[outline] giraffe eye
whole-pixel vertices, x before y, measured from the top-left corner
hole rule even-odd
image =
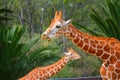
[[[60,28],[62,26],[56,26],[56,28]]]

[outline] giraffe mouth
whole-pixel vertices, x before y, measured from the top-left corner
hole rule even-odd
[[[43,36],[42,34],[41,39],[43,40],[47,40],[49,43],[51,40],[51,38],[49,37]]]
[[[46,39],[49,43],[51,40],[51,38],[47,37]]]

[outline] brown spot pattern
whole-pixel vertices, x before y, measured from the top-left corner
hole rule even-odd
[[[110,47],[107,43],[104,48],[104,51],[109,52],[110,52]]]
[[[102,45],[104,45],[106,43],[102,41],[98,42]]]
[[[104,53],[101,58],[103,59],[107,59],[110,55],[106,53]]]
[[[119,74],[120,73],[120,69],[115,69],[115,72]]]
[[[114,54],[114,49],[115,48],[111,47],[111,54]]]
[[[98,44],[98,42],[99,41],[95,40],[95,44]]]
[[[110,71],[114,71],[114,66],[110,65],[109,64],[108,70]]]
[[[87,43],[89,43],[87,38],[84,38],[84,42]]]
[[[115,42],[110,42],[110,45],[113,46],[115,45]]]
[[[80,42],[78,44],[79,47],[82,47],[83,45],[83,41],[81,39]]]
[[[83,48],[86,52],[88,49],[88,45],[86,43],[85,46]]]
[[[112,79],[115,80],[116,80],[116,76],[117,77],[115,73],[113,71],[112,75]]]
[[[73,37],[74,36],[73,33],[70,33],[70,36]]]
[[[120,61],[117,61],[116,66],[118,68],[120,68]]]
[[[118,79],[120,79],[120,73],[118,76]]]
[[[115,55],[117,58],[118,59],[120,59],[120,52],[116,52]]]
[[[79,42],[79,38],[77,36],[75,40],[74,38],[74,42],[77,43]]]
[[[117,51],[120,51],[120,46],[117,45],[113,48]]]
[[[111,78],[111,75],[109,71],[108,74],[108,78]]]
[[[113,64],[117,61],[116,57],[112,55],[110,58],[110,63]]]
[[[104,46],[100,44],[99,45],[98,43],[97,48],[102,48]]]
[[[90,42],[90,46],[91,44],[93,47],[97,47],[96,46],[95,42],[91,40]]]
[[[96,50],[95,52],[95,49],[90,46],[89,50],[88,51],[89,53],[94,54],[95,54]]]
[[[102,56],[101,55],[103,52],[103,50],[97,50],[97,51],[96,55],[98,56]]]

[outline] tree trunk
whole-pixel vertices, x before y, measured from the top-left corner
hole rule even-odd
[[[28,18],[28,30],[30,37],[31,39],[32,37],[32,14],[30,8],[30,0],[26,0],[26,6]]]
[[[40,25],[40,34],[44,33],[43,32],[44,20],[44,8],[45,7],[41,8],[41,12],[42,12],[41,16]]]
[[[24,16],[23,13],[24,15],[23,10],[21,6],[20,10],[19,19],[21,25],[24,26],[25,24],[24,20]]]
[[[62,37],[63,44],[63,48],[62,51],[65,52],[66,50],[66,46],[67,48],[66,44],[67,42],[65,37]],[[62,3],[62,6],[63,10],[62,8],[63,12],[63,20],[65,17],[65,13],[66,9],[65,8],[64,3]]]

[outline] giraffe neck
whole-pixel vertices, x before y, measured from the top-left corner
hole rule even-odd
[[[110,38],[96,37],[82,32],[77,29],[72,25],[67,26],[69,27],[65,27],[67,28],[63,34],[64,34],[64,37],[65,35],[68,39],[72,40],[73,44],[74,43],[80,48],[84,51],[97,57],[98,57],[104,61],[109,58],[110,54],[110,47],[111,45],[107,43],[105,43],[109,40],[107,39],[111,39],[111,41],[114,41],[114,39]]]
[[[50,68],[50,72],[49,70],[51,76],[59,72],[68,62],[70,60],[69,57],[65,56],[60,59],[60,60],[53,64],[47,67]]]
[[[34,69],[25,76],[19,79],[20,80],[32,80],[32,79],[36,80],[40,79],[38,80],[45,80],[50,77],[57,73],[68,63],[69,59],[69,57],[65,56],[60,59],[60,60],[53,64],[45,67],[39,67]]]

